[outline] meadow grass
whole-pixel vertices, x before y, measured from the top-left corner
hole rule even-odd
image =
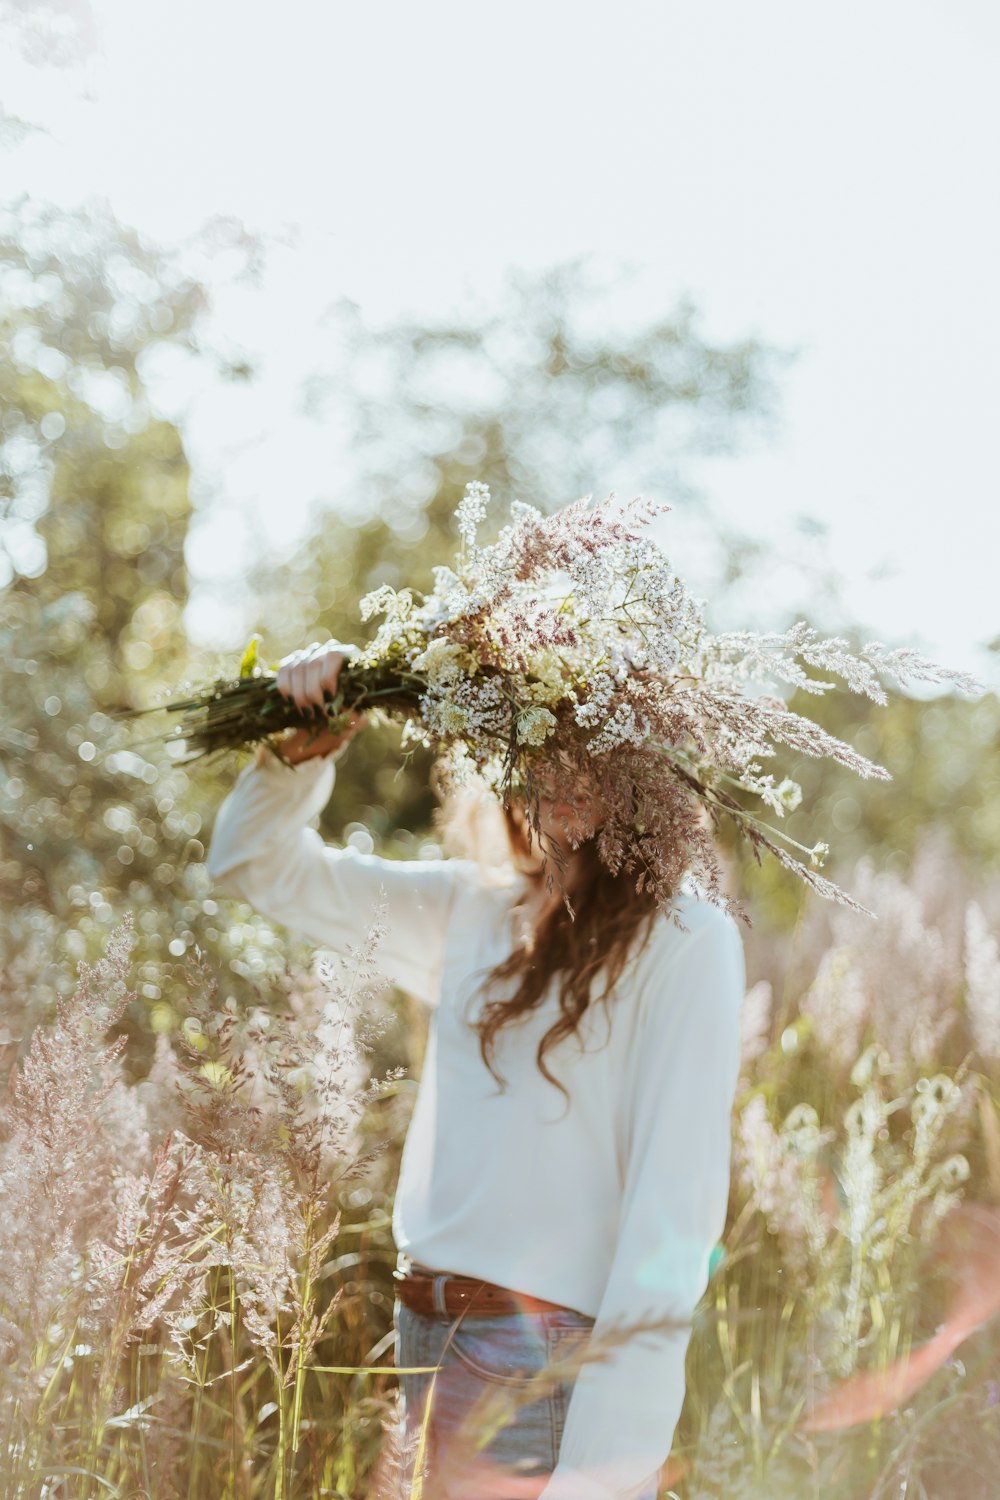
[[[372,1044],[392,1015],[375,965],[381,913],[352,955],[287,974],[272,1002],[241,1013],[201,961],[189,965],[188,1012],[142,1079],[132,1078],[120,1029],[138,1002],[129,982],[132,917],[126,913],[96,965],[80,964],[77,991],[40,1019],[19,1051],[9,1046],[0,1132],[0,1412],[3,1494],[12,1497],[342,1497],[390,1500],[410,1473],[409,1495],[421,1497],[426,1429],[403,1441],[393,1360],[391,1198],[408,1097],[401,1068],[372,1077]],[[861,867],[853,882],[881,920],[824,912],[789,943],[787,970],[752,984],[744,1008],[743,1067],[733,1114],[733,1180],[726,1242],[695,1321],[688,1357],[688,1396],[661,1491],[691,1500],[993,1496],[1000,1459],[1000,967],[997,891],[968,892],[958,868],[907,881]],[[473,1441],[481,1450],[516,1408],[510,1396],[475,1414]],[[518,1395],[518,1404],[578,1368],[570,1361]]]

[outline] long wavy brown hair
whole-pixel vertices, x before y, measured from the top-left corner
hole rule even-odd
[[[482,983],[482,994],[515,981],[516,989],[506,998],[486,999],[478,1018],[470,1023],[478,1034],[483,1061],[504,1092],[506,1081],[494,1065],[495,1038],[500,1029],[540,1006],[553,979],[557,979],[560,1014],[539,1041],[535,1059],[543,1075],[569,1099],[569,1092],[545,1064],[545,1054],[566,1037],[578,1033],[581,1019],[591,1004],[595,981],[604,978],[599,1001],[607,1005],[613,998],[615,985],[627,961],[646,946],[658,911],[651,891],[637,892],[635,872],[612,874],[598,856],[596,833],[574,851],[578,864],[571,892],[572,916],[561,898],[540,912],[528,937],[488,972]],[[446,852],[474,858],[487,871],[505,866],[529,877],[538,893],[545,886],[546,875],[535,867],[525,821],[517,804],[504,809],[489,795],[462,792],[446,796],[434,819]]]

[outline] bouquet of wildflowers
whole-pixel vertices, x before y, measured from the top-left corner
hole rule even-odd
[[[582,786],[598,787],[603,811],[596,837],[599,856],[612,873],[634,873],[637,892],[649,888],[666,911],[685,872],[698,878],[708,899],[742,917],[740,907],[721,892],[721,869],[712,833],[723,816],[733,820],[759,856],[764,848],[822,895],[867,911],[820,873],[828,845],[803,846],[760,815],[750,798],[780,818],[802,800],[797,783],[764,769],[779,749],[834,760],[864,777],[891,779],[888,771],[759,688],[778,681],[818,695],[836,685],[806,672],[814,667],[879,703],[888,701],[879,676],[953,682],[967,692],[982,690],[975,678],[874,642],[857,652],[801,623],[782,633],[710,633],[701,607],[643,527],[671,507],[657,502],[580,499],[547,516],[528,504],[512,503],[509,522],[491,545],[478,546],[477,535],[490,499],[487,485],[468,484],[455,516],[462,544],[454,566],[436,566],[432,593],[383,585],[360,600],[361,618],[384,616],[372,641],[346,661],[326,717],[335,732],[354,710],[403,722],[403,741],[439,750],[446,787],[478,775],[506,806],[517,796],[539,838],[539,799],[576,803]],[[173,732],[200,753],[248,745],[307,722],[299,709],[275,691],[275,674],[257,662],[255,636],[235,678],[184,702],[165,705],[188,715]]]

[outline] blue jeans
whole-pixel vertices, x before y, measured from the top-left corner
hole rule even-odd
[[[400,1370],[402,1473],[401,1500],[408,1500],[418,1462],[424,1481],[423,1500],[465,1500],[475,1490],[468,1477],[488,1472],[496,1486],[487,1490],[492,1500],[518,1500],[514,1489],[508,1497],[502,1482],[503,1476],[549,1476],[556,1464],[576,1369],[572,1365],[564,1380],[547,1370],[554,1362],[566,1360],[587,1341],[595,1319],[572,1309],[520,1312],[509,1315],[422,1315],[395,1298],[393,1320],[397,1334],[396,1365]],[[416,1451],[424,1426],[423,1453]],[[434,1367],[420,1372],[409,1372],[413,1366]],[[642,1500],[656,1500],[654,1490]]]

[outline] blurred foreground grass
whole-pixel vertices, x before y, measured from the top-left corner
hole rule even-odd
[[[186,964],[187,1003],[175,1033],[159,1035],[149,1074],[133,1078],[116,1035],[137,997],[129,987],[133,919],[126,917],[53,1019],[37,1025],[19,1063],[10,1045],[0,1161],[5,1210],[0,1238],[0,1402],[6,1495],[372,1496],[393,1494],[396,1381],[392,1371],[391,1193],[412,1085],[398,1065],[372,1070],[399,1025],[398,1004],[371,978],[378,945],[370,932],[357,986],[340,959],[276,971],[270,1005],[223,1000],[205,959]],[[743,1068],[734,1113],[734,1185],[724,1251],[699,1312],[689,1352],[689,1393],[664,1484],[683,1498],[849,1496],[991,1494],[1000,1448],[1000,954],[1000,885],[972,891],[960,866],[929,839],[907,879],[860,864],[851,887],[880,914],[878,924],[841,909],[810,911],[785,945],[813,981],[793,995],[777,976],[753,983],[744,1008]]]

